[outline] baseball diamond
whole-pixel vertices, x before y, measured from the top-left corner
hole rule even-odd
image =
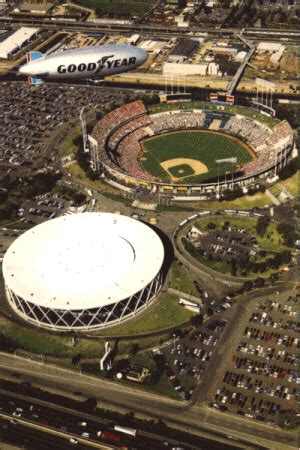
[[[175,158],[162,162],[161,165],[170,175],[172,179],[172,181],[176,181],[176,179],[182,179],[191,175],[200,174],[208,172],[207,166],[201,162],[197,160],[186,158]]]
[[[184,182],[198,182],[215,178],[218,176],[218,169],[220,176],[228,172],[236,171],[241,165],[246,163],[255,159],[254,153],[247,145],[237,138],[220,132],[201,130],[187,130],[161,134],[142,141],[142,145],[145,151],[142,156],[141,162],[146,171],[160,178],[164,181],[173,182],[181,182],[184,178]],[[226,163],[220,164],[219,169],[215,161],[218,159],[225,159],[231,157],[236,158],[236,163]],[[197,162],[200,164],[197,168]]]

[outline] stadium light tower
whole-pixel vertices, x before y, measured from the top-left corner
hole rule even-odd
[[[82,129],[83,142],[84,152],[87,153],[89,152],[88,137],[87,133],[86,122],[84,112],[84,107],[83,107],[80,112],[80,118]]]
[[[232,189],[233,187],[233,176],[234,164],[236,164],[237,160],[237,158],[235,157],[228,157],[230,158],[223,159],[219,159],[215,160],[216,165],[217,163],[218,169],[218,195],[219,197],[220,189],[220,185],[219,168],[220,164],[224,164],[228,163],[232,164]],[[226,169],[225,171],[225,185],[226,183]]]

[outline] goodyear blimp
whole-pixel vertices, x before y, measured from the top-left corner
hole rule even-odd
[[[56,53],[49,55],[44,55],[40,52],[34,51],[27,53],[27,63],[20,67],[19,74],[28,75],[30,84],[39,84],[49,79],[83,79],[102,80],[107,76],[113,75],[132,70],[142,65],[147,59],[147,53],[142,49],[129,45],[100,45],[67,50],[60,53]]]

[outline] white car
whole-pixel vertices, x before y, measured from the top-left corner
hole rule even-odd
[[[82,435],[80,436],[87,438],[89,438],[90,435],[88,434],[90,433],[84,432],[80,434]]]
[[[70,438],[69,442],[75,445],[79,443],[78,442],[75,438]]]
[[[83,421],[84,422],[79,422],[79,425],[82,426],[86,427],[87,425],[87,423]]]

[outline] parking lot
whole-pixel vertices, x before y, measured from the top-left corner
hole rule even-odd
[[[21,219],[30,224],[38,224],[50,219],[52,219],[64,213],[69,206],[70,206],[70,202],[68,202],[64,199],[59,197],[55,194],[48,193],[48,194],[41,195],[37,196],[30,200],[25,201],[21,206],[18,211],[18,215]]]
[[[27,176],[32,176],[34,171],[52,167],[57,156],[53,148],[46,145],[51,134],[68,121],[79,118],[80,109],[84,106],[88,109],[117,99],[121,96],[106,89],[94,87],[73,86],[52,84],[37,86],[31,86],[25,83],[3,82],[0,88],[0,118],[1,122],[0,143],[0,175],[9,175],[12,180]]]
[[[208,324],[198,327],[191,327],[187,329],[181,337],[174,337],[173,341],[164,351],[167,363],[166,366],[166,373],[170,381],[183,399],[188,400],[194,400],[197,396],[196,389],[200,384],[211,360],[220,342],[227,323],[227,321],[222,319],[211,319]]]
[[[279,412],[287,411],[296,415],[297,407],[297,365],[299,361],[297,350],[299,346],[298,334],[299,330],[299,323],[297,319],[297,308],[300,295],[293,290],[287,295],[282,295],[278,292],[271,296],[260,301],[253,301],[248,309],[246,319],[241,329],[242,331],[227,364],[209,405],[210,407],[227,411],[275,425],[277,421]]]

